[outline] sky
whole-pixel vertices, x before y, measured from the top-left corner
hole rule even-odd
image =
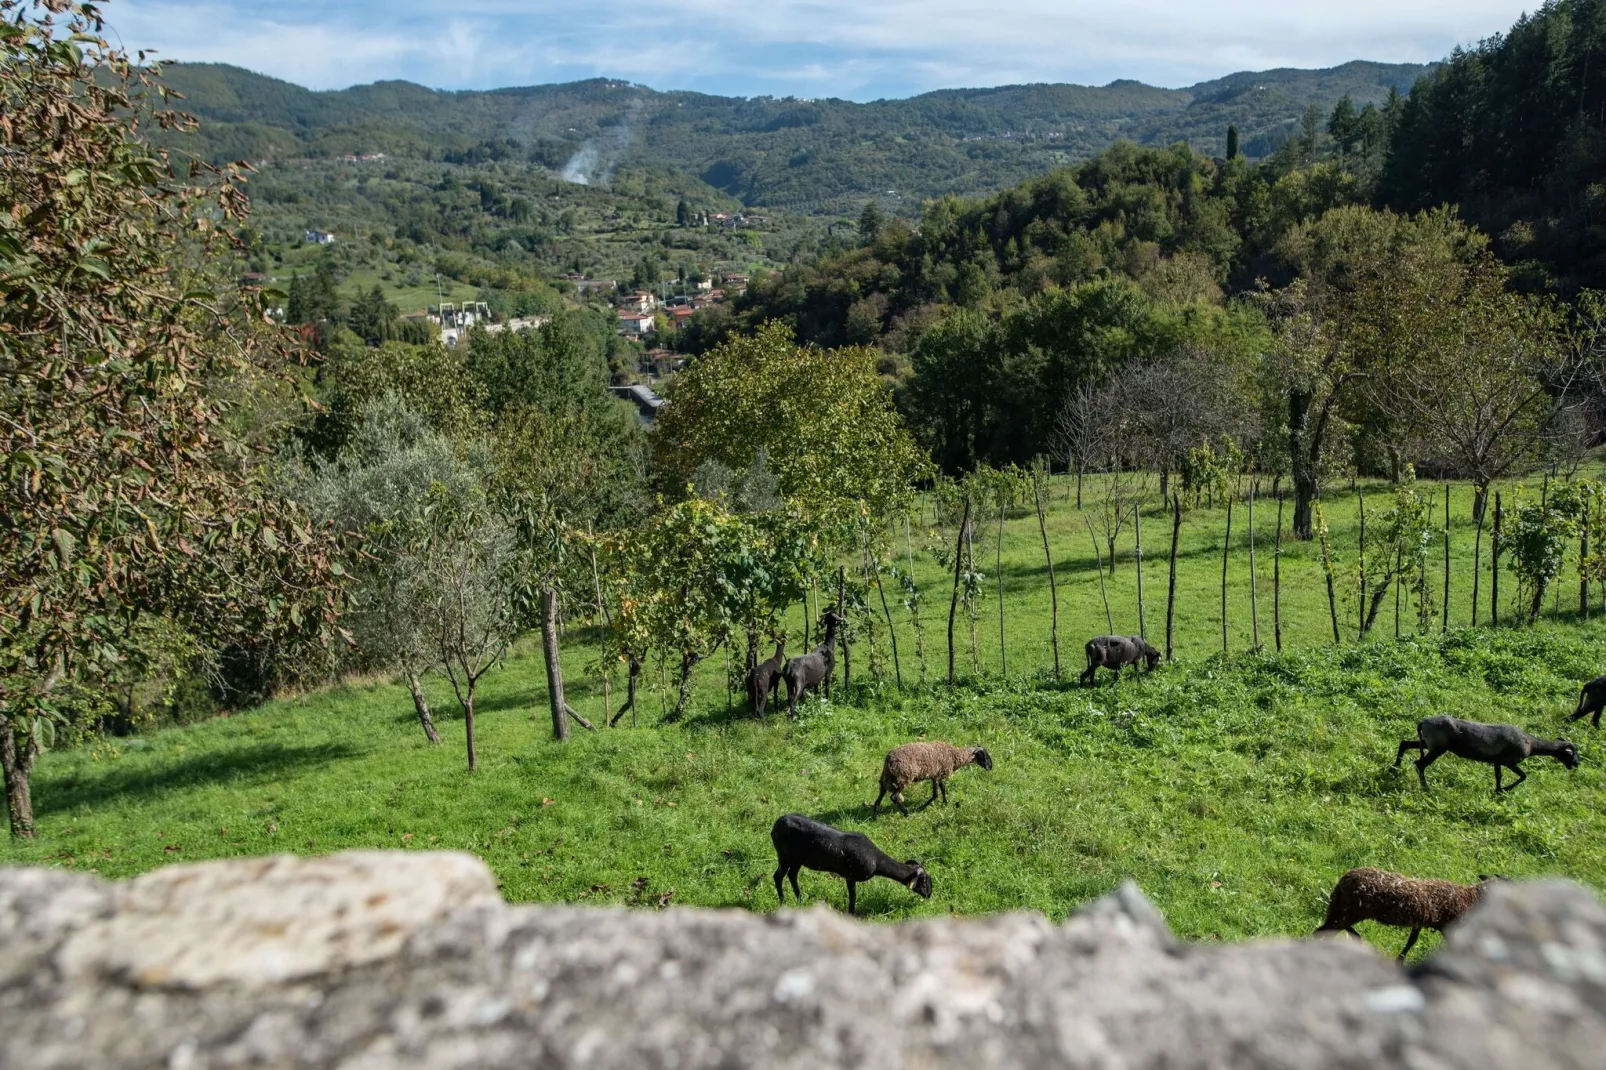
[[[1121,77],[1176,88],[1241,70],[1332,66],[1354,59],[1421,63],[1443,58],[1453,48],[1504,31],[1530,4],[1488,0],[1345,0],[1344,4],[1280,0],[793,0],[658,0],[644,4],[606,0],[452,0],[446,4],[403,0],[111,0],[102,7],[110,28],[126,47],[154,49],[164,59],[228,62],[319,90],[398,78],[441,89],[481,89],[611,77],[654,87],[740,96],[827,96],[858,100],[908,96],[935,89],[1046,82],[1100,85]]]

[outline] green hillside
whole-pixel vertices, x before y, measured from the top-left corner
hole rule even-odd
[[[856,103],[834,99],[727,98],[687,92],[660,92],[621,81],[603,80],[489,91],[441,92],[400,81],[319,93],[232,66],[176,63],[167,69],[167,82],[186,97],[185,107],[205,122],[188,147],[209,159],[260,159],[378,153],[447,160],[491,155],[560,170],[587,147],[595,151],[594,175],[612,165],[648,165],[681,171],[749,205],[805,211],[842,211],[844,200],[891,192],[913,213],[925,197],[989,192],[1045,170],[1093,156],[1121,137],[1152,146],[1186,140],[1205,153],[1220,155],[1227,124],[1237,124],[1249,156],[1266,154],[1291,132],[1310,104],[1325,115],[1345,93],[1360,105],[1408,88],[1431,68],[1358,62],[1327,70],[1248,72],[1174,91],[1121,80],[1102,87],[1035,85],[939,91],[908,99]]]

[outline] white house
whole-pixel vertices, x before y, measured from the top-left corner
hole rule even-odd
[[[335,235],[331,232],[327,232],[311,229],[304,231],[304,241],[309,244],[328,245],[334,244],[336,240]]]
[[[653,329],[654,319],[653,314],[629,310],[621,310],[618,314],[619,330],[625,334],[639,337],[648,334]]]

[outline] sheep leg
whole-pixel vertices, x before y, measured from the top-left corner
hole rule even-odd
[[[1394,765],[1395,769],[1399,767],[1406,751],[1411,750],[1425,750],[1425,744],[1419,739],[1408,739],[1403,741],[1399,744]]]
[[[937,800],[938,796],[940,780],[933,778],[932,783],[932,790],[931,797],[925,803],[921,805],[919,809],[923,810]]]
[[[1398,959],[1403,962],[1408,954],[1411,950],[1419,937],[1421,930],[1420,926],[1412,929],[1408,939],[1404,947],[1399,954]]]
[[[879,808],[883,798],[887,795],[887,789],[883,786],[872,808],[873,816],[878,816]]]
[[[1427,790],[1427,783],[1425,777],[1425,769],[1446,752],[1442,750],[1428,750],[1414,763],[1418,772],[1421,785],[1423,790]]]
[[[909,817],[909,812],[906,807],[902,791],[895,791],[892,795],[892,800],[904,817]]]
[[[946,793],[946,789],[945,780],[938,780],[935,784],[940,788],[942,801],[944,805],[948,804]]]
[[[1097,663],[1090,659],[1087,668],[1079,677],[1079,682],[1081,686],[1088,686],[1093,682],[1097,667]]]
[[[1497,784],[1496,791],[1498,795],[1502,790],[1508,792],[1514,789],[1527,778],[1526,773],[1521,769],[1520,765],[1513,764],[1506,767],[1517,775],[1518,779],[1514,782],[1506,786],[1502,789],[1500,785],[1501,769],[1501,765],[1496,765],[1496,778]]]
[[[787,870],[784,864],[774,872],[773,879],[776,887],[779,900],[783,907],[785,902],[784,893],[783,876]]]
[[[794,895],[798,902],[802,903],[802,898],[800,888],[798,882],[798,875],[801,868],[801,864],[791,867],[788,875],[792,886],[794,890]]]
[[[847,880],[848,900],[848,911],[850,915],[856,914],[856,882],[852,880]]]

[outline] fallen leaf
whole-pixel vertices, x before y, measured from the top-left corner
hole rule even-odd
[[[542,807],[548,807],[554,804],[555,799],[547,798],[543,797],[542,802]]]
[[[404,842],[412,840],[414,834],[409,832],[403,834],[401,838]]]

